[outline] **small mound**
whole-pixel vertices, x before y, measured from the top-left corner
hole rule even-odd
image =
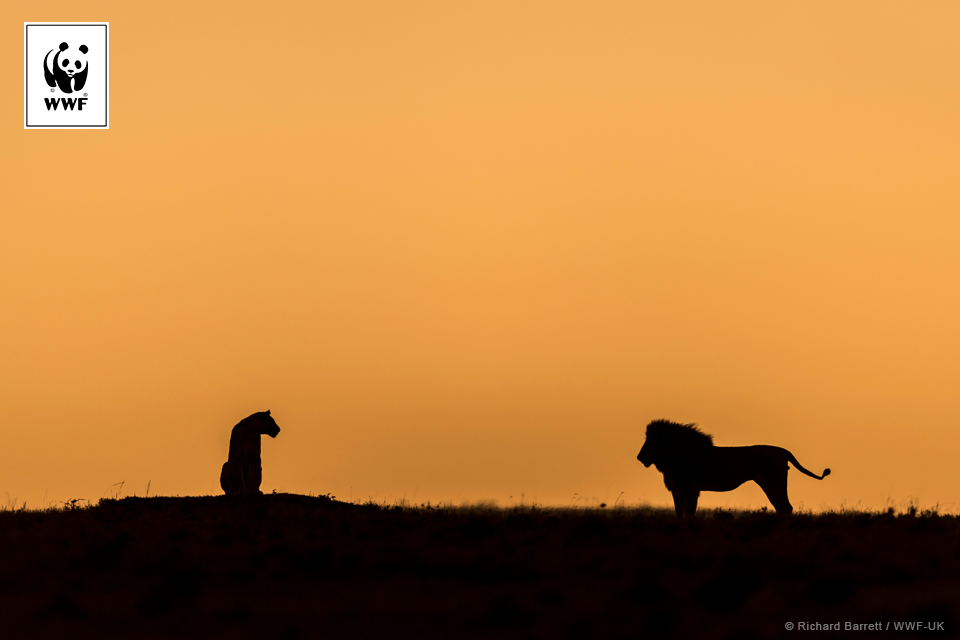
[[[231,512],[255,510],[307,511],[357,509],[364,509],[368,507],[338,501],[328,496],[310,496],[286,493],[277,494],[220,496],[189,496],[127,497],[120,499],[102,499],[93,509],[102,512],[122,512],[127,515],[132,512],[153,513],[164,513],[172,515],[200,512]]]

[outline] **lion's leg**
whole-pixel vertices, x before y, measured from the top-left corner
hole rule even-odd
[[[785,469],[781,472],[777,472],[767,477],[757,479],[757,482],[767,496],[776,511],[778,515],[791,515],[793,511],[792,505],[790,504],[787,492],[787,478],[788,470]]]
[[[699,496],[700,495],[699,491],[692,491],[686,495],[686,505],[685,511],[686,517],[694,517],[696,513]]]
[[[686,494],[675,489],[672,493],[674,501],[676,514],[678,518],[682,520],[684,516],[686,504]]]

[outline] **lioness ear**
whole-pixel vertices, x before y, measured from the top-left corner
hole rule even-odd
[[[268,410],[266,411],[265,412],[266,415],[270,415],[270,410]]]

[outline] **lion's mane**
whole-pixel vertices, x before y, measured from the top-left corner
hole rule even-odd
[[[646,430],[646,437],[648,441],[652,441],[665,448],[678,451],[695,450],[713,446],[713,436],[702,431],[696,423],[681,424],[664,419],[659,419],[649,423]]]

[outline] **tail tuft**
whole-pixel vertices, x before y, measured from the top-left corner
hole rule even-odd
[[[821,477],[821,479],[822,479],[831,474],[831,470],[828,468],[826,469],[825,469]]]

